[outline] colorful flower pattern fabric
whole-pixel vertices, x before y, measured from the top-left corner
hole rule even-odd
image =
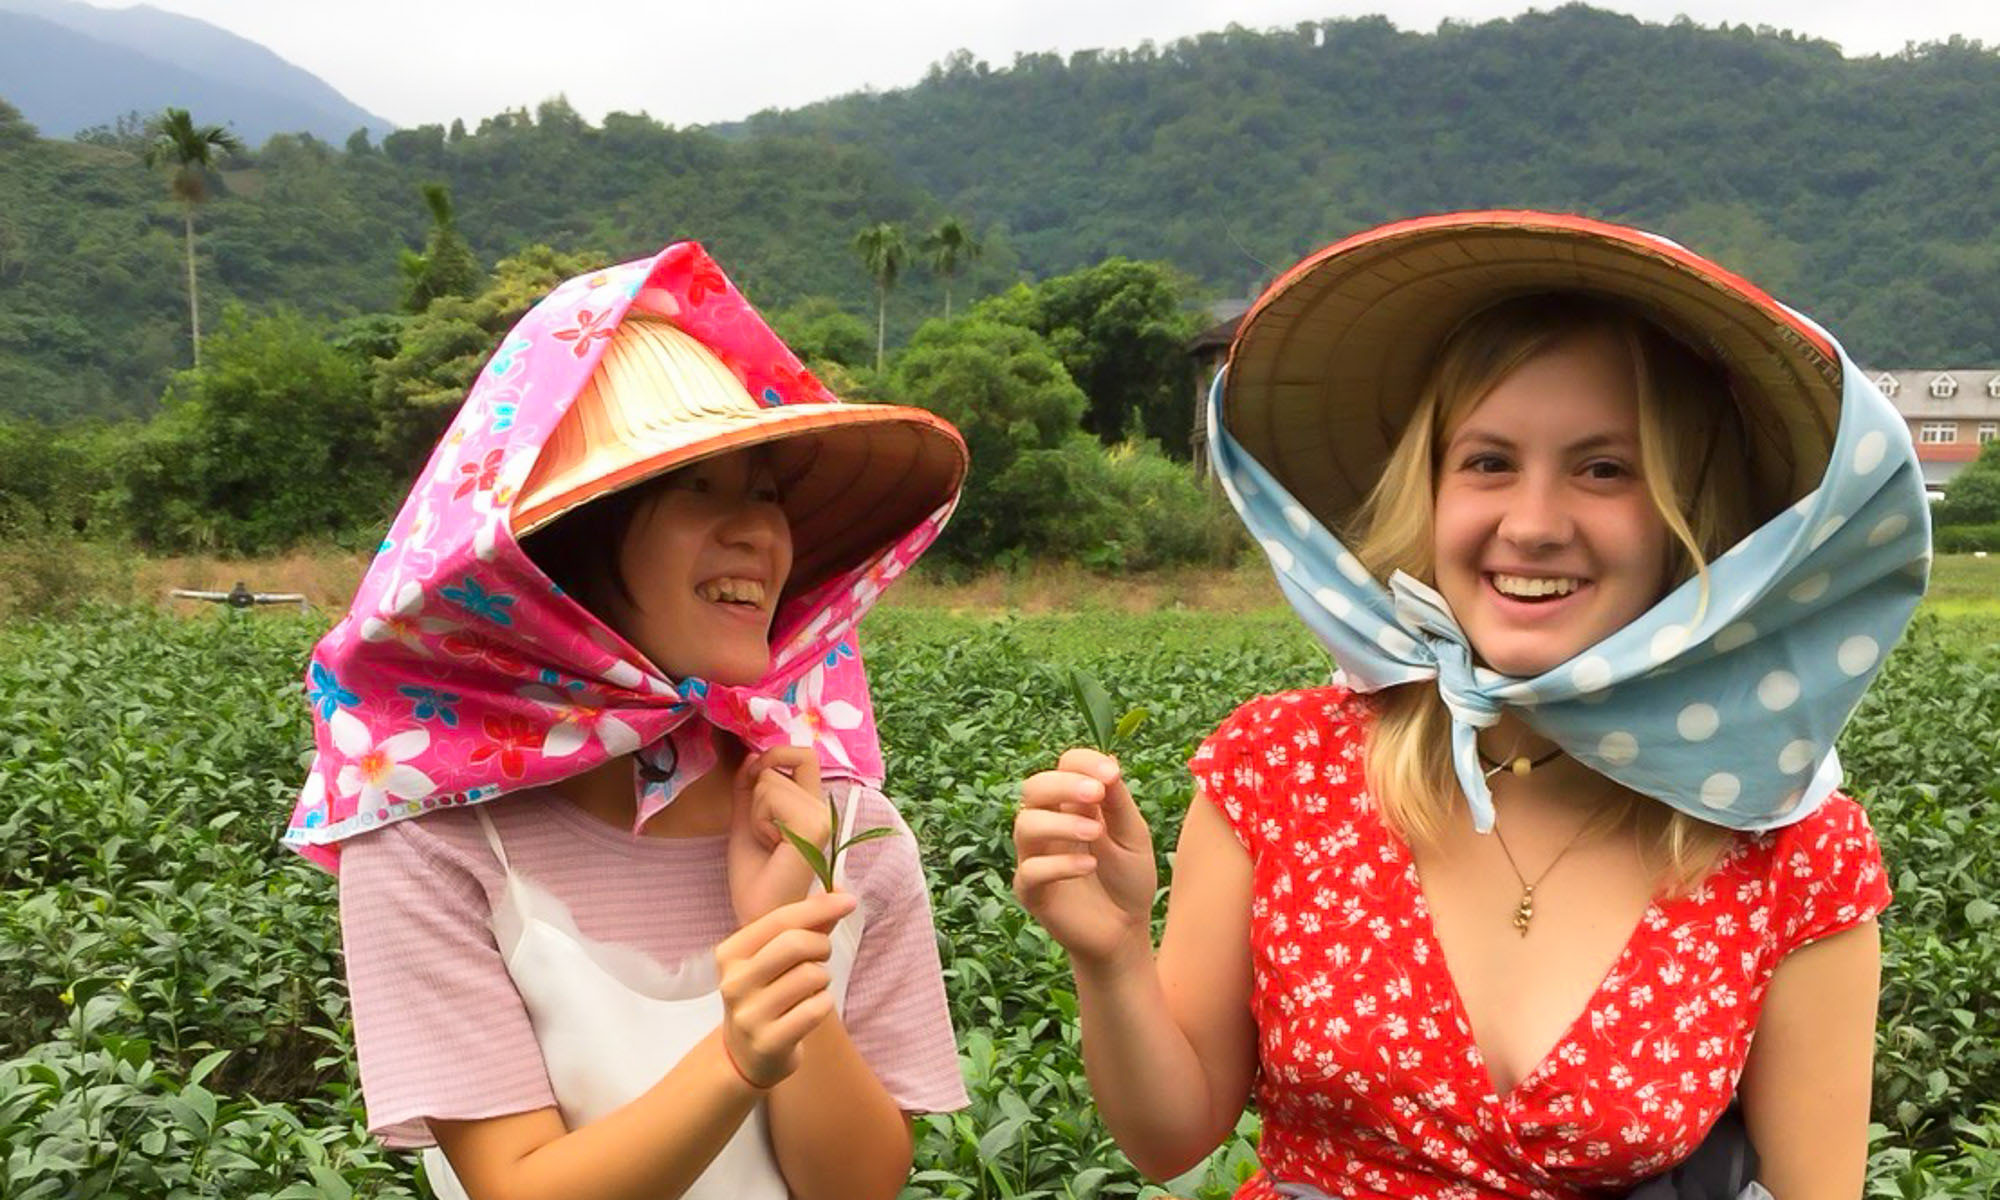
[[[1732,1098],[1771,975],[1785,954],[1805,943],[1876,917],[1891,898],[1878,847],[1860,806],[1838,795],[1806,819],[1774,832],[1741,835],[1699,887],[1651,904],[1592,998],[1542,1062],[1505,1096],[1496,1095],[1439,945],[1407,845],[1385,825],[1365,785],[1363,763],[1372,711],[1365,697],[1335,686],[1257,698],[1239,708],[1200,748],[1189,765],[1203,795],[1220,808],[1253,859],[1253,1009],[1260,1044],[1255,1100],[1263,1120],[1260,1172],[1236,1196],[1276,1199],[1278,1182],[1307,1184],[1334,1196],[1445,1200],[1562,1200],[1624,1191],[1690,1154]]]
[[[782,604],[773,624],[773,672],[753,687],[667,678],[622,638],[554,586],[520,549],[511,530],[510,509],[541,447],[595,369],[612,334],[629,312],[668,319],[711,349],[764,405],[837,403],[771,331],[700,246],[681,242],[655,256],[564,281],[523,317],[490,359],[401,509],[343,620],[316,645],[306,676],[317,750],[283,841],[333,871],[342,839],[437,808],[475,803],[587,771],[613,757],[641,752],[640,825],[716,762],[708,729],[719,726],[757,751],[779,745],[815,746],[827,774],[879,788],[884,770],[855,627],[874,599],[934,541],[952,509],[950,502],[863,564]]]

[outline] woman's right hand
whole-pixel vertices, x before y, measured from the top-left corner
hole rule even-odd
[[[1074,747],[1063,754],[1055,770],[1038,773],[1025,781],[1013,830],[1017,861],[1013,890],[1026,909],[1068,951],[1076,965],[1097,967],[1128,956],[1151,959],[1151,914],[1158,880],[1150,831],[1124,783],[1117,760],[1094,750]]]
[[[799,1066],[801,1041],[834,1011],[827,961],[831,952],[830,929],[856,906],[855,897],[845,892],[821,893],[776,908],[721,941],[715,952],[725,1013],[722,1028],[724,1047],[739,1073],[755,1087],[770,1088],[790,1076]]]

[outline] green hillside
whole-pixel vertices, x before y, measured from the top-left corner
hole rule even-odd
[[[958,285],[960,299],[1118,255],[1168,260],[1220,295],[1240,295],[1309,248],[1384,219],[1466,206],[1536,206],[1582,211],[1642,225],[1711,253],[1827,322],[1859,358],[1874,364],[2000,363],[2000,53],[1962,42],[1887,58],[1843,59],[1833,46],[1779,34],[1655,25],[1581,7],[1422,35],[1374,17],[1258,33],[1235,28],[1154,48],[1022,57],[1000,69],[954,54],[909,90],[855,95],[717,130],[669,129],[645,117],[614,114],[592,127],[560,100],[491,117],[471,130],[430,126],[340,146],[279,136],[230,166],[199,218],[205,327],[232,301],[335,317],[389,309],[398,295],[398,252],[422,244],[424,182],[448,183],[463,232],[486,263],[537,241],[622,259],[689,235],[705,241],[760,305],[824,295],[872,318],[872,291],[848,244],[864,223],[920,225],[954,213],[987,238],[987,254]],[[186,354],[179,211],[131,138],[99,133],[90,143],[44,140],[0,102],[0,417],[145,414]],[[938,308],[938,285],[913,268],[890,301],[892,341]]]
[[[1003,222],[1027,267],[1038,272],[1068,270],[1111,253],[1166,258],[1229,292],[1337,236],[1387,219],[1455,208],[1528,206],[1585,212],[1644,226],[1710,253],[1826,319],[1856,354],[1875,362],[2000,362],[2000,131],[2000,53],[1969,43],[1927,47],[1902,57],[1847,60],[1830,44],[1750,31],[1655,25],[1581,6],[1429,34],[1399,32],[1382,18],[1330,21],[1263,33],[1234,28],[1158,48],[1022,57],[997,70],[962,53],[938,65],[919,88],[851,97],[748,121],[750,136],[814,132],[883,150],[903,174],[953,208]]]

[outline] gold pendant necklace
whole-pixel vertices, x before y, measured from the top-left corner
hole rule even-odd
[[[1534,881],[1530,883],[1520,870],[1496,823],[1492,829],[1509,865],[1523,889],[1515,908],[1511,923],[1521,937],[1527,936],[1532,919],[1535,914],[1534,899],[1535,891],[1552,870],[1578,841],[1591,824],[1587,819]]]

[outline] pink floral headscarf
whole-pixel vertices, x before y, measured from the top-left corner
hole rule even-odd
[[[438,808],[473,804],[582,773],[616,756],[639,752],[639,826],[717,763],[709,728],[733,733],[755,752],[782,745],[815,747],[827,775],[880,785],[884,768],[854,627],[876,598],[937,537],[957,500],[954,495],[907,534],[849,571],[781,604],[773,625],[771,674],[751,687],[667,678],[615,632],[555,587],[516,544],[508,513],[544,442],[594,371],[606,344],[628,311],[666,318],[714,351],[764,406],[839,402],[793,357],[698,244],[679,242],[658,255],[565,281],[520,320],[486,366],[405,502],[346,615],[316,646],[307,675],[317,751],[282,841],[332,871],[343,839]]]

